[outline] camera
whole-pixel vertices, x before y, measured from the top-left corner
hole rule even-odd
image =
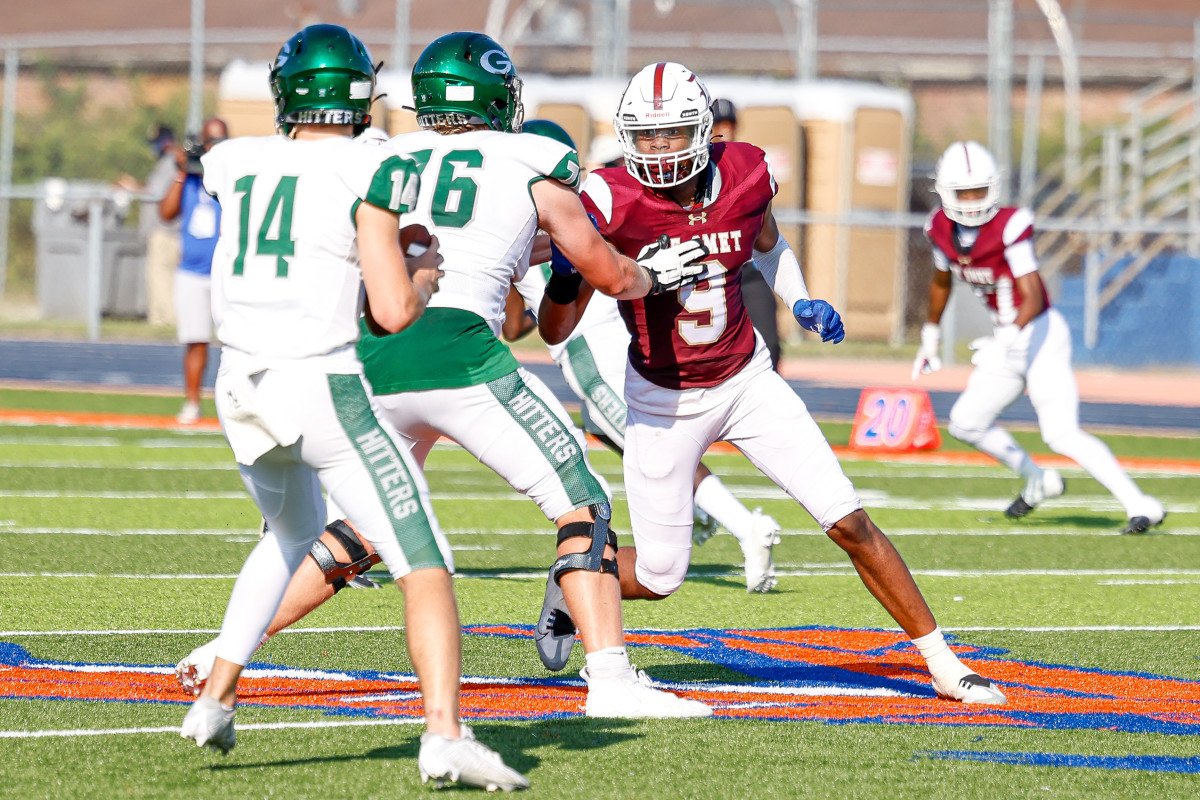
[[[200,159],[207,151],[205,145],[199,140],[190,136],[185,138],[182,144],[182,148],[186,156],[186,173],[192,175],[203,175],[203,166]]]

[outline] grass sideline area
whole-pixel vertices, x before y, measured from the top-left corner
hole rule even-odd
[[[528,797],[924,797],[1193,798],[1200,787],[1200,698],[1190,710],[1156,710],[1155,703],[1200,697],[1200,466],[1194,438],[1103,435],[1118,457],[1179,462],[1133,472],[1141,487],[1164,501],[1171,516],[1152,536],[1120,536],[1123,514],[1111,497],[1080,470],[1066,470],[1068,493],[1015,523],[1001,514],[1020,484],[1000,467],[928,457],[902,462],[844,457],[843,464],[875,521],[890,534],[956,646],[999,679],[1013,701],[1003,715],[931,699],[923,676],[907,676],[905,649],[889,644],[895,626],[809,516],[737,454],[713,453],[706,461],[744,502],[772,514],[785,528],[776,556],[781,586],[765,597],[746,594],[737,543],[724,532],[694,551],[690,578],[676,595],[660,603],[625,603],[633,660],[658,681],[692,692],[792,692],[726,704],[712,721],[587,720],[561,704],[542,716],[528,713],[511,681],[534,681],[538,692],[575,694],[581,647],[561,676],[544,672],[525,631],[536,617],[555,538],[537,509],[454,445],[434,448],[427,471],[437,514],[455,549],[464,639],[464,674],[483,679],[497,711],[470,720],[479,736],[531,779]],[[0,797],[263,797],[426,797],[414,764],[421,730],[399,701],[382,701],[366,690],[350,699],[366,710],[353,713],[307,688],[285,704],[242,703],[237,748],[223,759],[180,739],[176,731],[191,698],[172,689],[169,666],[218,629],[235,573],[254,544],[258,518],[219,433],[166,429],[0,425],[0,542],[6,554],[0,585]],[[408,674],[397,591],[388,585],[381,591],[345,591],[256,654],[255,665],[325,671],[345,683]],[[167,397],[4,389],[0,408],[170,415],[178,402]],[[615,491],[614,526],[629,543],[619,460],[597,449],[590,458]],[[846,444],[849,425],[822,424],[831,444]],[[1047,454],[1035,433],[1018,433],[1037,458]],[[944,434],[943,455],[967,451]]]

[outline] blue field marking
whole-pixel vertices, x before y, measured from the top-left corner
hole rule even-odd
[[[923,751],[916,753],[913,757],[934,760],[967,761],[1027,766],[1071,767],[1113,770],[1136,770],[1169,773],[1193,774],[1200,773],[1200,756],[1168,756],[1142,755],[1110,756],[1046,753],[990,752],[948,750],[944,751]]]

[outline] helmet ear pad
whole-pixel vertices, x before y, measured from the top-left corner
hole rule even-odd
[[[699,77],[683,65],[672,62],[660,62],[645,67],[632,78],[623,93],[613,125],[624,152],[626,168],[632,176],[644,185],[654,188],[665,188],[683,183],[702,172],[709,162],[713,120],[711,96]],[[682,148],[670,151],[644,152],[638,147],[639,132],[675,128],[689,133],[688,142]]]
[[[521,99],[522,85],[510,56],[495,40],[484,34],[473,32],[456,32],[436,38],[422,52],[414,64],[412,75],[412,87],[418,123],[421,127],[484,125],[494,130],[512,132],[520,131],[524,113]]]
[[[1000,209],[1001,174],[993,156],[983,145],[973,141],[953,142],[939,159],[935,172],[935,190],[939,195],[944,213],[952,221],[962,225],[978,227],[993,219]],[[961,198],[960,192],[974,189],[985,189],[985,195],[979,198]]]
[[[350,124],[356,136],[371,125],[370,107],[373,100],[377,68],[364,43],[340,25],[311,25],[295,34],[284,44],[271,67],[269,80],[275,104],[276,129],[289,134],[296,123],[340,125]]]

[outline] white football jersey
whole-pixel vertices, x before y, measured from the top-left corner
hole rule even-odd
[[[620,314],[617,300],[598,291],[592,294],[584,313],[573,330],[562,343],[547,346],[554,361],[559,364],[567,357],[566,352],[569,343],[585,335],[591,335],[591,341],[604,341],[612,343],[624,351],[628,348],[630,335],[623,319]],[[545,270],[550,269],[547,265],[530,268],[526,274],[514,284],[527,305],[536,318],[547,281]]]
[[[414,205],[419,186],[415,165],[382,148],[343,138],[299,140],[278,136],[234,138],[217,145],[203,158],[205,187],[222,205],[220,237],[213,261],[212,307],[219,340],[226,346],[266,360],[305,359],[337,352],[335,358],[351,370],[358,369],[353,349],[345,347],[357,341],[362,292],[354,215],[360,201],[398,213]]]
[[[524,275],[538,221],[530,188],[537,180],[552,179],[578,189],[579,169],[576,152],[555,140],[533,134],[518,134],[481,130],[445,135],[428,130],[397,136],[384,146],[415,161],[420,172],[422,190],[412,214],[405,215],[405,223],[422,222],[439,240],[445,274],[428,306],[467,310],[483,318],[498,336],[503,319],[505,299],[512,281]]]

